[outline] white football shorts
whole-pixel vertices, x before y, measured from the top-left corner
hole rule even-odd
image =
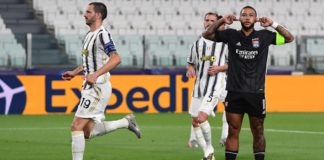
[[[82,95],[75,115],[76,117],[85,118],[89,118],[93,119],[96,123],[99,123],[105,120],[105,109],[107,105],[111,95],[112,89],[110,81],[106,81],[106,83],[96,84],[98,83],[91,85],[93,86],[88,89],[83,89],[81,93]]]
[[[216,92],[212,95],[208,95],[208,93],[205,97],[195,98],[197,97],[192,97],[189,112],[192,117],[198,117],[199,112],[203,112],[210,116],[210,115],[215,116],[214,110],[219,101],[224,102],[227,94],[227,92],[225,89],[221,89],[221,91],[220,92]]]

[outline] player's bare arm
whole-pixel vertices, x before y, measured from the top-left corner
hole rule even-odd
[[[280,25],[278,25],[278,28],[277,26],[276,31],[278,31],[281,35],[285,37],[285,43],[289,43],[293,41],[294,40],[294,36],[290,33],[292,32],[290,32],[284,27]]]
[[[83,70],[83,66],[81,65],[79,66],[73,70],[71,71],[67,71],[62,74],[62,79],[65,80],[72,80],[70,79],[74,78],[74,76],[81,72]]]
[[[258,21],[260,22],[261,26],[266,27],[270,26],[274,26],[276,31],[282,35],[285,39],[285,43],[289,43],[293,41],[294,39],[294,37],[286,28],[279,24],[274,25],[275,22],[269,18],[267,17],[260,17]]]
[[[237,20],[235,16],[233,15],[225,15],[225,16],[209,27],[205,30],[202,34],[203,37],[210,40],[214,40],[218,38],[216,37],[215,33],[218,29],[218,28],[224,24],[228,24],[229,25],[233,23],[233,21]]]
[[[227,71],[228,67],[228,64],[225,64],[221,66],[217,66],[215,65],[211,66],[208,70],[208,74],[211,75],[215,75],[220,72],[224,72]]]
[[[187,68],[186,76],[189,78],[194,78],[196,74],[194,66],[195,65],[189,64],[188,63],[186,68]]]
[[[110,58],[108,62],[102,67],[95,72],[86,76],[85,78],[87,83],[90,84],[94,84],[99,76],[100,76],[110,71],[120,64],[121,63],[121,59],[119,55],[116,51],[110,53]]]

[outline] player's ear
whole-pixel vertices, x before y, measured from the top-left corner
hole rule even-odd
[[[259,18],[257,17],[256,16],[256,21],[254,22],[259,22]]]

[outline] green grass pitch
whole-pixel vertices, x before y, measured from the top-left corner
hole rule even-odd
[[[138,140],[133,133],[129,132],[127,129],[119,130],[104,136],[95,138],[90,141],[86,142],[85,160],[148,160],[152,159],[157,160],[198,160],[202,158],[202,151],[198,148],[187,148],[186,145],[189,137],[190,125],[191,120],[188,114],[175,114],[169,113],[167,114],[136,114],[138,122],[143,133],[143,138]],[[71,160],[70,133],[69,128],[73,115],[49,115],[47,116],[0,116],[0,160]],[[267,147],[266,152],[266,159],[271,160],[324,160],[324,113],[268,113],[265,122]],[[248,123],[248,117],[245,116],[243,128],[240,137],[240,148],[238,158],[240,160],[249,160],[253,159],[252,148],[252,139]],[[221,114],[217,114],[216,118],[210,118],[210,123],[212,127],[213,142],[215,149],[215,157],[220,160],[224,159],[224,149],[218,144],[221,130]],[[107,120],[119,119],[125,115],[114,114],[105,116]]]

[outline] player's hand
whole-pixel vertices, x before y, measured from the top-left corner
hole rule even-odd
[[[62,79],[64,80],[68,80],[68,81],[74,78],[75,74],[71,71],[67,71],[62,74]]]
[[[221,71],[222,67],[213,65],[214,66],[210,66],[208,70],[208,74],[211,75],[215,75]]]
[[[227,23],[229,25],[233,23],[233,21],[237,21],[238,20],[234,15],[230,14],[229,15],[225,15],[223,18],[226,25]]]
[[[258,19],[257,18],[257,22],[260,22],[260,25],[263,27],[268,27],[272,25],[273,24],[273,20],[269,19],[271,18],[266,17],[262,17]]]
[[[96,83],[97,77],[98,77],[96,73],[91,73],[93,74],[89,74],[85,76],[86,83],[92,85]]]
[[[186,76],[189,78],[194,78],[196,74],[195,71],[195,69],[191,67],[187,69]]]

